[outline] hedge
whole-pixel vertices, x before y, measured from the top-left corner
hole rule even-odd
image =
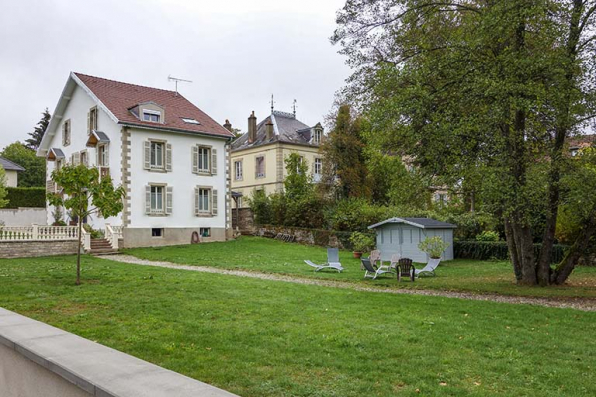
[[[454,244],[454,254],[455,258],[461,258],[483,260],[495,259],[500,260],[509,260],[508,246],[506,242],[466,241],[456,241]],[[568,247],[565,245],[554,245],[551,259],[551,263],[559,263],[563,258]],[[536,256],[538,256],[542,245],[538,243],[534,245],[534,252]]]
[[[9,201],[5,208],[33,207],[38,208],[46,208],[46,191],[45,187],[6,187],[7,195],[6,197]]]

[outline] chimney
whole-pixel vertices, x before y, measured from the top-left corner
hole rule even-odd
[[[271,118],[269,118],[269,119],[265,126],[267,140],[271,140],[274,136],[274,132],[273,123],[271,122]]]
[[[227,129],[228,131],[232,132],[232,126],[228,119],[226,119],[225,122],[225,124],[223,124],[223,127]]]
[[[253,113],[249,116],[248,121],[248,143],[250,144],[256,141],[257,129],[256,117],[254,113],[254,111],[251,112]]]

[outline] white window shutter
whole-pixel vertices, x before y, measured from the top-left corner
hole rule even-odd
[[[104,166],[108,167],[109,165],[109,144],[107,144],[104,146],[105,158],[105,162]]]
[[[146,214],[150,214],[151,212],[151,186],[147,185],[145,191],[146,189],[145,204],[145,210]]]
[[[69,120],[66,124],[66,145],[70,145],[71,135],[71,125]]]
[[[194,215],[197,216],[199,215],[199,187],[195,187],[194,190]]]
[[[151,162],[151,142],[149,141],[145,141],[144,144],[144,169],[149,170],[151,165],[150,160]]]
[[[62,136],[62,145],[64,146],[68,145],[66,144],[67,134],[66,132],[67,128],[67,123],[64,123],[63,127]]]
[[[213,189],[212,192],[212,215],[217,215],[218,211],[218,193],[216,189]]]
[[[195,145],[191,147],[192,165],[192,173],[198,174],[198,147],[199,146]]]
[[[88,132],[87,130],[88,136],[91,132],[91,112],[89,111],[87,115],[87,126]]]
[[[166,214],[172,214],[173,204],[173,187],[171,186],[167,186],[166,189]]]
[[[166,146],[166,171],[171,172],[172,170],[172,145],[168,143],[164,146]]]
[[[211,149],[211,173],[212,175],[216,175],[217,173],[217,150],[215,149]]]

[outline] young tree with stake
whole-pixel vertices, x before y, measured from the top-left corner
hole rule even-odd
[[[63,189],[60,193],[47,194],[49,203],[54,206],[62,206],[71,212],[73,216],[77,218],[78,236],[77,271],[76,284],[80,286],[80,275],[82,240],[82,222],[85,217],[99,213],[106,218],[117,215],[124,209],[122,200],[125,194],[123,186],[114,187],[111,177],[100,178],[98,170],[94,168],[88,168],[84,165],[68,165],[52,172],[52,180]]]

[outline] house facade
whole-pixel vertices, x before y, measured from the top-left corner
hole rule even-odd
[[[324,136],[324,130],[320,123],[311,127],[297,119],[295,113],[291,113],[272,110],[271,114],[257,124],[257,119],[253,112],[248,119],[248,132],[243,135],[233,142],[231,151],[232,181],[232,190],[244,198],[238,199],[237,204],[240,208],[248,206],[246,198],[251,196],[253,190],[262,191],[267,195],[277,192],[283,191],[286,174],[285,160],[291,153],[297,153],[308,166],[314,182],[319,182],[321,178],[323,159],[319,152],[319,147]]]
[[[18,173],[26,170],[19,165],[11,161],[4,158],[0,157],[0,165],[5,171],[5,186],[10,187],[18,187]]]
[[[37,153],[47,159],[47,191],[59,193],[60,189],[51,179],[51,173],[66,164],[84,164],[90,167],[97,167],[102,177],[111,177],[116,185],[121,184],[126,192],[123,211],[118,217],[104,218],[100,216],[84,220],[95,229],[103,229],[107,223],[114,226],[123,226],[124,247],[169,245],[190,243],[194,231],[205,241],[224,241],[231,233],[228,177],[230,144],[233,134],[215,121],[177,92],[129,84],[71,72]],[[48,208],[48,224],[52,224],[54,208]]]

